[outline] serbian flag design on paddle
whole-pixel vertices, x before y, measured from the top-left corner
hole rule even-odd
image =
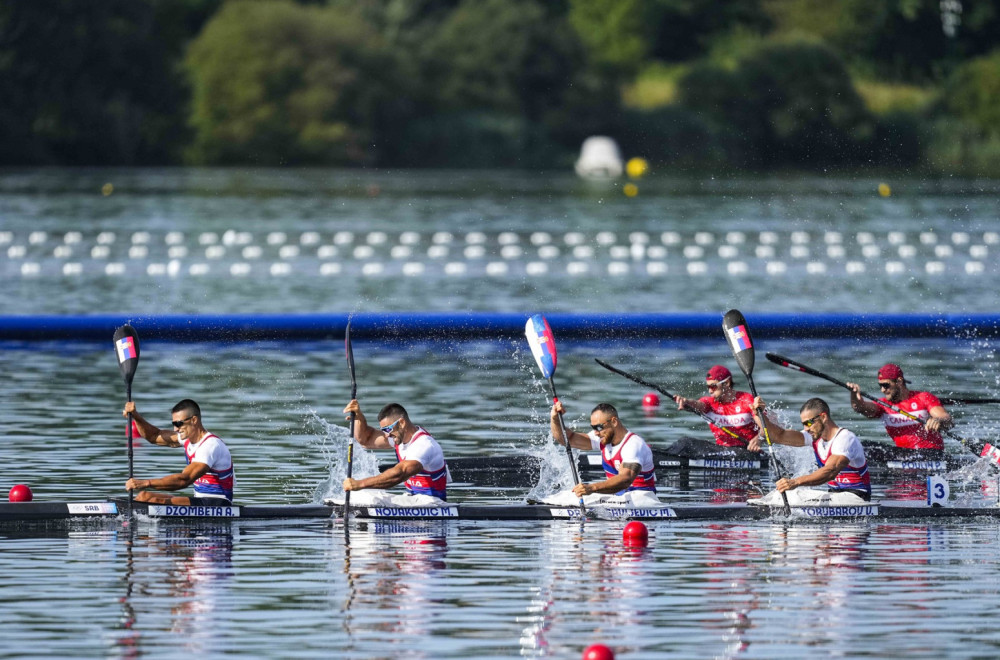
[[[752,348],[750,337],[743,324],[727,329],[728,339],[734,351],[738,352]]]
[[[536,361],[544,377],[548,378],[554,373],[557,361],[557,353],[553,334],[543,315],[537,314],[528,319],[526,326],[526,336]]]
[[[119,363],[122,363],[129,359],[134,359],[138,357],[137,352],[135,348],[134,341],[132,336],[126,336],[116,341],[116,347]]]

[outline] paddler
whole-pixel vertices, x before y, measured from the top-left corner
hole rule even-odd
[[[803,404],[800,410],[800,420],[805,432],[785,429],[772,421],[767,414],[759,415],[764,419],[771,442],[796,447],[805,446],[807,434],[811,441],[818,469],[804,476],[780,478],[776,484],[776,490],[783,492],[806,486],[814,486],[826,483],[830,492],[842,492],[853,493],[865,501],[870,501],[871,495],[870,477],[863,446],[855,434],[837,425],[831,416],[828,404],[822,398],[811,398]],[[754,400],[754,409],[763,414],[765,405],[761,397]]]
[[[710,426],[716,440],[716,444],[720,446],[745,448],[751,451],[760,451],[759,428],[753,414],[753,398],[750,393],[734,389],[732,375],[729,369],[721,365],[714,365],[708,371],[706,377],[706,386],[709,395],[696,399],[688,399],[678,395],[674,397],[679,409],[690,409],[707,416],[714,421]],[[722,429],[727,429],[731,434]]]
[[[572,492],[580,497],[596,493],[605,494],[621,494],[631,491],[649,491],[655,494],[655,472],[652,451],[643,438],[627,429],[620,419],[616,408],[608,403],[599,403],[592,411],[590,417],[591,432],[584,434],[568,429],[570,446],[581,450],[600,450],[606,477],[604,481],[587,484],[576,484]],[[562,402],[555,402],[550,413],[550,425],[553,438],[561,444],[565,445],[558,416],[565,412]]]
[[[355,414],[354,437],[366,449],[390,449],[395,451],[398,461],[395,466],[375,476],[361,479],[346,478],[343,482],[343,490],[350,491],[369,489],[387,489],[403,482],[409,494],[429,495],[446,501],[446,488],[449,477],[447,466],[442,449],[436,440],[425,430],[412,422],[403,406],[397,403],[389,403],[378,412],[378,427],[369,426],[357,400],[352,400],[343,410],[349,420],[351,412]]]
[[[188,464],[184,471],[155,479],[130,478],[126,483],[126,489],[142,491],[135,496],[137,501],[158,504],[189,505],[224,505],[232,503],[235,480],[234,468],[230,451],[222,440],[204,428],[199,405],[191,399],[183,399],[172,408],[172,421],[173,431],[158,429],[138,413],[134,402],[130,401],[126,403],[123,416],[132,415],[137,431],[150,443],[161,446],[174,447],[183,446]],[[176,491],[194,485],[194,497],[180,496],[149,490]]]
[[[878,384],[884,395],[879,401],[906,411],[911,416],[905,415],[879,403],[865,400],[861,397],[859,385],[851,382],[845,383],[850,391],[850,401],[853,409],[868,418],[881,418],[888,434],[899,448],[911,449],[944,450],[942,433],[954,425],[953,419],[936,396],[928,392],[911,390],[907,386],[908,381],[904,378],[902,369],[898,365],[890,363],[881,367],[877,373]]]

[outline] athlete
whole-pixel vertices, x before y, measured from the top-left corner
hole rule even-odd
[[[182,472],[168,475],[157,479],[130,478],[125,486],[128,491],[140,491],[135,499],[140,502],[180,505],[223,505],[232,503],[235,481],[233,463],[229,449],[221,439],[206,430],[202,424],[200,407],[192,399],[183,399],[172,408],[173,431],[159,429],[151,424],[138,413],[134,402],[127,402],[122,415],[127,416],[131,413],[138,433],[152,444],[170,447],[183,447],[188,464]],[[194,497],[180,496],[149,490],[176,491],[194,485]]]
[[[655,493],[655,472],[651,449],[641,437],[629,431],[621,421],[615,407],[607,403],[600,403],[592,411],[590,417],[591,431],[586,434],[568,430],[570,446],[581,450],[600,450],[606,477],[604,481],[587,484],[582,483],[574,486],[573,493],[580,497],[594,493],[609,494],[622,494],[629,491],[649,491]],[[550,413],[551,433],[558,443],[565,445],[558,417],[565,412],[561,402],[555,402]]]
[[[763,413],[764,401],[758,396],[754,403],[755,409],[760,412],[772,442],[797,447],[805,446],[807,434],[811,441],[818,469],[804,476],[780,478],[776,484],[777,491],[783,492],[804,486],[813,486],[827,483],[830,492],[851,492],[869,502],[871,495],[870,478],[863,446],[855,434],[837,425],[831,416],[828,404],[822,398],[811,398],[803,404],[800,410],[800,420],[806,433],[782,428]]]
[[[888,434],[899,448],[944,450],[942,433],[954,425],[952,418],[935,395],[927,392],[910,390],[899,366],[889,363],[878,370],[878,384],[884,394],[879,403],[862,399],[860,387],[857,383],[846,383],[851,392],[850,397],[852,409],[869,418],[881,418]],[[894,406],[909,414],[905,415],[886,406],[883,402]]]
[[[440,445],[426,430],[413,424],[403,406],[397,403],[391,403],[383,407],[378,414],[378,427],[370,427],[356,400],[352,400],[344,410],[345,414],[355,413],[354,438],[366,449],[394,449],[399,463],[375,476],[361,479],[346,478],[343,483],[343,490],[348,491],[367,489],[388,489],[402,482],[410,494],[424,494],[446,500],[446,488],[449,477],[447,465]]]
[[[732,373],[725,367],[718,364],[710,368],[706,376],[706,385],[709,395],[696,400],[682,397],[678,395],[674,397],[679,410],[687,408],[708,416],[715,422],[710,427],[716,439],[716,444],[721,446],[746,448],[752,451],[760,451],[759,427],[753,412],[753,396],[749,393],[733,389]],[[738,437],[734,437],[722,429],[728,429]]]

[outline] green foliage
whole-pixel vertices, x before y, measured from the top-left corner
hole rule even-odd
[[[951,115],[969,124],[987,135],[1000,136],[1000,67],[1000,48],[989,55],[968,61],[957,69],[946,84],[943,97],[944,106]]]
[[[0,164],[88,164],[121,165],[169,162],[177,156],[176,149],[185,142],[184,108],[185,82],[173,64],[187,41],[216,6],[217,0],[190,0],[165,3],[154,0],[104,0],[92,3],[69,0],[39,0],[0,4]]]
[[[854,88],[842,62],[831,49],[812,44],[774,44],[762,48],[754,54],[742,60],[733,72],[710,66],[694,68],[679,84],[681,104],[712,122],[723,132],[735,132],[734,138],[740,146],[743,164],[754,167],[769,167],[781,164],[816,166],[860,162],[866,158],[867,148],[874,136],[875,125]]]
[[[349,13],[282,2],[231,2],[222,8],[191,47],[186,62],[193,86],[191,123],[197,133],[188,158],[194,163],[252,163],[262,165],[324,163],[346,164],[369,162],[375,157],[369,143],[383,102],[390,102],[393,64],[380,46],[380,40],[360,18]]]

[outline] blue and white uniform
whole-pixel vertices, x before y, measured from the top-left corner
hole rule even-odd
[[[635,433],[629,432],[618,445],[609,444],[602,448],[600,444],[600,439],[596,432],[590,431],[588,435],[594,450],[602,450],[602,463],[607,479],[617,476],[622,463],[631,463],[640,465],[639,473],[629,487],[616,494],[639,490],[655,492],[655,470],[652,452],[647,443]]]

